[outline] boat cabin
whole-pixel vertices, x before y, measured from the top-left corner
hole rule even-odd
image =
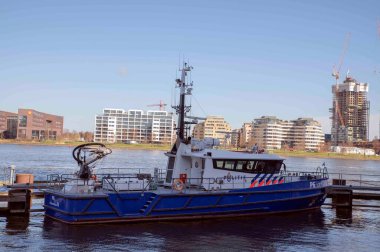
[[[248,188],[253,178],[276,177],[275,175],[280,173],[282,168],[286,169],[283,163],[284,159],[275,155],[267,154],[256,154],[245,152],[237,152],[213,149],[214,145],[210,146],[205,146],[208,148],[194,148],[193,143],[181,143],[176,154],[171,153],[167,153],[168,158],[167,173],[165,184],[170,187],[175,179],[180,179],[185,185],[202,187],[206,190],[241,188]]]

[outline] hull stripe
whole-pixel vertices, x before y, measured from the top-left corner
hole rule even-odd
[[[267,180],[266,178],[266,185],[270,185],[271,181],[271,177],[272,178],[274,174],[271,174]]]
[[[249,188],[253,188],[257,182],[257,178],[262,174],[258,174],[251,180],[251,184]]]
[[[268,174],[264,174],[264,175],[260,180],[258,186],[259,188],[260,186],[261,188],[262,184],[263,186],[266,180],[265,179]]]

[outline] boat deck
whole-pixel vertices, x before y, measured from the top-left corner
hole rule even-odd
[[[55,194],[68,196],[85,197],[104,197],[110,194],[126,194],[147,193],[152,193],[162,195],[167,195],[174,194],[172,195],[185,194],[205,194],[225,192],[229,191],[232,189],[209,190],[202,189],[198,188],[192,188],[194,187],[184,189],[181,191],[176,190],[170,187],[164,186],[158,186],[157,189],[151,190],[119,190],[121,191],[108,190],[100,188],[95,191],[91,192],[66,192],[62,190],[47,189],[43,191],[48,191]],[[243,189],[245,188],[240,188]]]

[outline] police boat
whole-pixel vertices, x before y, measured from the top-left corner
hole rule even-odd
[[[141,172],[118,173],[94,173],[95,163],[113,152],[102,143],[83,144],[74,149],[73,156],[79,166],[79,171],[73,175],[55,175],[50,177],[52,187],[45,190],[44,207],[46,216],[55,220],[70,224],[81,224],[123,222],[162,221],[170,220],[215,218],[280,213],[317,209],[324,203],[328,181],[328,173],[325,166],[319,167],[312,172],[288,172],[282,158],[276,155],[229,151],[218,149],[220,144],[218,140],[209,138],[197,140],[186,136],[186,120],[189,107],[185,105],[185,97],[191,94],[193,84],[189,83],[187,75],[193,68],[185,64],[181,70],[181,78],[176,80],[176,86],[180,91],[179,105],[175,107],[178,115],[177,139],[171,150],[165,153],[168,159],[165,174],[161,176],[160,170],[155,169],[153,174]]]

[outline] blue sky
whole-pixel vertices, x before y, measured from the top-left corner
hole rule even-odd
[[[170,105],[180,56],[187,58],[194,67],[192,75],[194,82],[193,114],[198,116],[221,115],[235,128],[262,115],[273,115],[283,119],[295,119],[299,117],[313,117],[321,122],[326,133],[331,132],[328,108],[332,106],[331,85],[335,82],[331,74],[334,65],[338,64],[346,34],[351,33],[350,45],[341,69],[342,77],[349,68],[351,76],[370,85],[371,117],[370,138],[379,134],[380,89],[380,36],[377,25],[380,21],[380,1],[297,1],[276,0],[262,1],[121,1],[113,0],[95,1],[15,1],[1,1],[0,8],[0,85],[1,89],[0,110],[15,111],[19,108],[32,108],[41,111],[65,116],[65,128],[79,130],[92,130],[94,126],[94,116],[107,107],[130,109],[153,109],[146,106],[163,100]]]

